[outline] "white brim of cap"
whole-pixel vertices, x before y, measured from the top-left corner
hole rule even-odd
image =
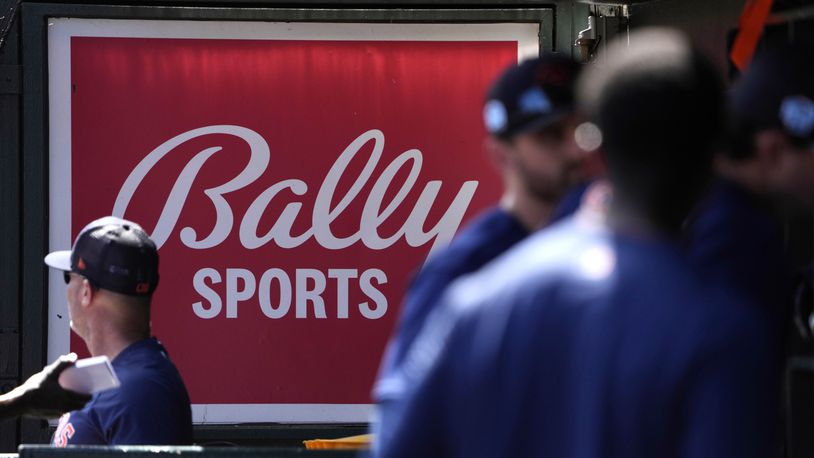
[[[69,249],[64,251],[59,251],[53,252],[49,254],[44,258],[44,262],[49,266],[53,268],[65,271],[71,271],[71,252]]]

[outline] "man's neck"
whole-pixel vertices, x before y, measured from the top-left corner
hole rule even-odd
[[[527,194],[521,193],[505,193],[500,202],[500,207],[515,218],[529,231],[534,231],[546,225],[550,220],[555,208],[554,204],[549,202],[545,202]]]
[[[150,336],[148,334],[138,335],[126,335],[116,330],[108,328],[98,328],[91,332],[89,337],[84,340],[92,356],[107,356],[111,362],[125,349],[134,343]]]

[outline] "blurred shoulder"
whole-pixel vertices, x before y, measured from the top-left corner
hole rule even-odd
[[[534,234],[513,247],[476,272],[458,279],[447,290],[444,302],[459,314],[467,314],[474,310],[486,307],[504,309],[539,298],[569,288],[586,291],[605,281],[602,277],[612,273],[613,251],[606,229],[571,217]]]

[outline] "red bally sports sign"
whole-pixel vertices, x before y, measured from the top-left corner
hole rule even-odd
[[[480,148],[485,134],[481,125],[482,94],[501,69],[525,54],[537,53],[536,24],[424,25],[217,23],[56,19],[49,32],[51,139],[50,249],[64,249],[87,222],[109,213],[140,222],[160,247],[161,279],[153,304],[153,331],[165,344],[188,385],[198,422],[287,421],[366,421],[371,385],[409,280],[429,252],[445,246],[464,222],[500,197],[499,179]],[[54,278],[50,283],[49,352],[85,351],[81,339],[69,337],[63,286]]]

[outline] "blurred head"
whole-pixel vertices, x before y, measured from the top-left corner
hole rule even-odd
[[[760,172],[764,191],[788,200],[814,205],[814,77],[814,64],[809,58],[811,49],[789,46],[766,50],[758,55],[735,84],[729,96],[732,125],[731,134],[732,144],[723,157],[734,164],[753,163]]]
[[[723,117],[723,100],[721,83],[712,65],[678,32],[667,29],[645,29],[631,34],[628,39],[617,40],[609,45],[602,65],[596,64],[586,71],[579,85],[579,97],[589,117],[600,131],[610,179],[614,188],[614,206],[622,206],[637,213],[662,230],[678,231],[690,210],[706,188],[710,172],[712,155],[720,137]]]
[[[488,91],[484,108],[484,119],[487,130],[490,134],[489,148],[503,171],[506,181],[515,185],[523,192],[542,202],[556,202],[568,187],[579,178],[579,166],[584,153],[575,145],[573,132],[579,120],[575,110],[574,86],[580,67],[574,60],[558,54],[545,54],[539,58],[530,59],[507,69]]]

